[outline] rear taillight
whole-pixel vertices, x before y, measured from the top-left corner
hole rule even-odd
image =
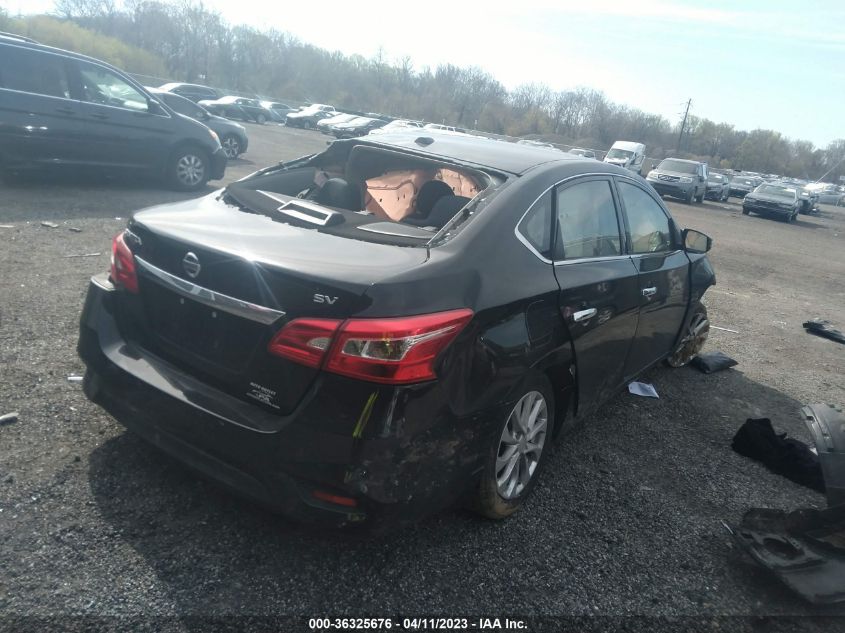
[[[311,367],[319,367],[337,329],[343,321],[328,319],[295,319],[288,323],[274,336],[269,345],[268,349],[271,353]]]
[[[114,238],[112,246],[111,268],[110,275],[113,283],[124,288],[128,291],[134,293],[138,293],[138,284],[134,256],[125,241],[124,232],[121,232]]]
[[[370,381],[388,384],[406,384],[435,379],[434,363],[437,357],[469,322],[473,315],[472,310],[462,309],[446,312],[408,317],[376,319],[353,319],[342,322],[325,319],[297,319],[287,324],[272,340],[269,347],[270,352],[312,367],[322,366],[329,372]]]

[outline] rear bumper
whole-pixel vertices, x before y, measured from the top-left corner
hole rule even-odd
[[[91,279],[81,320],[78,351],[87,368],[84,384],[86,396],[139,436],[218,483],[278,513],[303,521],[333,526],[378,524],[413,521],[449,505],[466,490],[480,471],[489,441],[482,427],[487,415],[464,419],[451,416],[439,400],[437,384],[400,388],[383,387],[335,376],[321,377],[290,415],[278,416],[213,388],[131,343],[122,336],[114,311],[119,293],[104,274]],[[320,420],[345,418],[351,421],[349,434],[330,433],[320,429]],[[356,499],[355,507],[332,504],[313,497],[315,490]],[[356,434],[367,402],[371,401],[369,427]]]

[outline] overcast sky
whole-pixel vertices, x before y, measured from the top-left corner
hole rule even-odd
[[[205,0],[205,5],[219,11],[229,22],[288,31],[303,41],[334,50],[371,56],[381,47],[389,60],[409,56],[417,69],[442,63],[482,66],[510,89],[523,82],[539,81],[559,90],[581,85],[603,90],[612,100],[663,115],[676,123],[687,99],[692,98],[692,114],[734,124],[739,129],[769,128],[825,146],[832,139],[845,137],[845,2],[841,0],[809,0],[802,3],[764,0],[690,2],[682,0],[526,0],[504,3],[429,0],[425,2],[367,0],[363,2],[324,0],[318,3],[294,0]],[[0,4],[14,13],[46,12],[54,6],[52,0],[0,0]]]

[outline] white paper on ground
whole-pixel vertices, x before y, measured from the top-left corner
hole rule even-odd
[[[636,381],[629,383],[628,388],[630,393],[638,396],[658,398],[659,397],[653,385]]]

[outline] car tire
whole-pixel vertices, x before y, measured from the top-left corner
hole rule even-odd
[[[691,189],[689,193],[685,199],[685,203],[690,205],[693,204],[695,197],[695,191]]]
[[[539,477],[546,456],[549,452],[554,430],[555,406],[551,384],[543,374],[531,373],[523,384],[515,403],[497,426],[495,436],[490,446],[480,480],[471,505],[473,510],[485,517],[498,520],[506,518],[518,510],[530,493]]]
[[[665,359],[665,364],[674,368],[682,367],[689,363],[702,349],[709,335],[709,321],[706,308],[702,303],[698,302],[693,309],[690,318],[685,325],[685,329],[682,339],[673,353]]]
[[[310,130],[312,127],[312,125],[310,121],[304,121],[302,125],[303,129]]]
[[[704,194],[699,195],[701,196],[696,196],[696,198],[695,199],[698,204],[703,204],[704,200]]]
[[[265,124],[267,120],[265,115],[262,113],[257,114],[257,115],[255,120],[257,124],[261,125]]]
[[[750,211],[744,207],[743,206],[742,213],[744,215],[750,215]]]
[[[167,177],[170,185],[175,189],[181,191],[195,191],[204,186],[210,178],[210,160],[205,150],[193,145],[179,147],[174,153],[168,163]]]
[[[235,160],[241,153],[241,147],[240,142],[237,136],[231,134],[224,136],[221,140],[221,144],[228,160]]]
[[[729,197],[729,194],[727,193],[723,193],[720,199],[721,202],[727,202]]]

